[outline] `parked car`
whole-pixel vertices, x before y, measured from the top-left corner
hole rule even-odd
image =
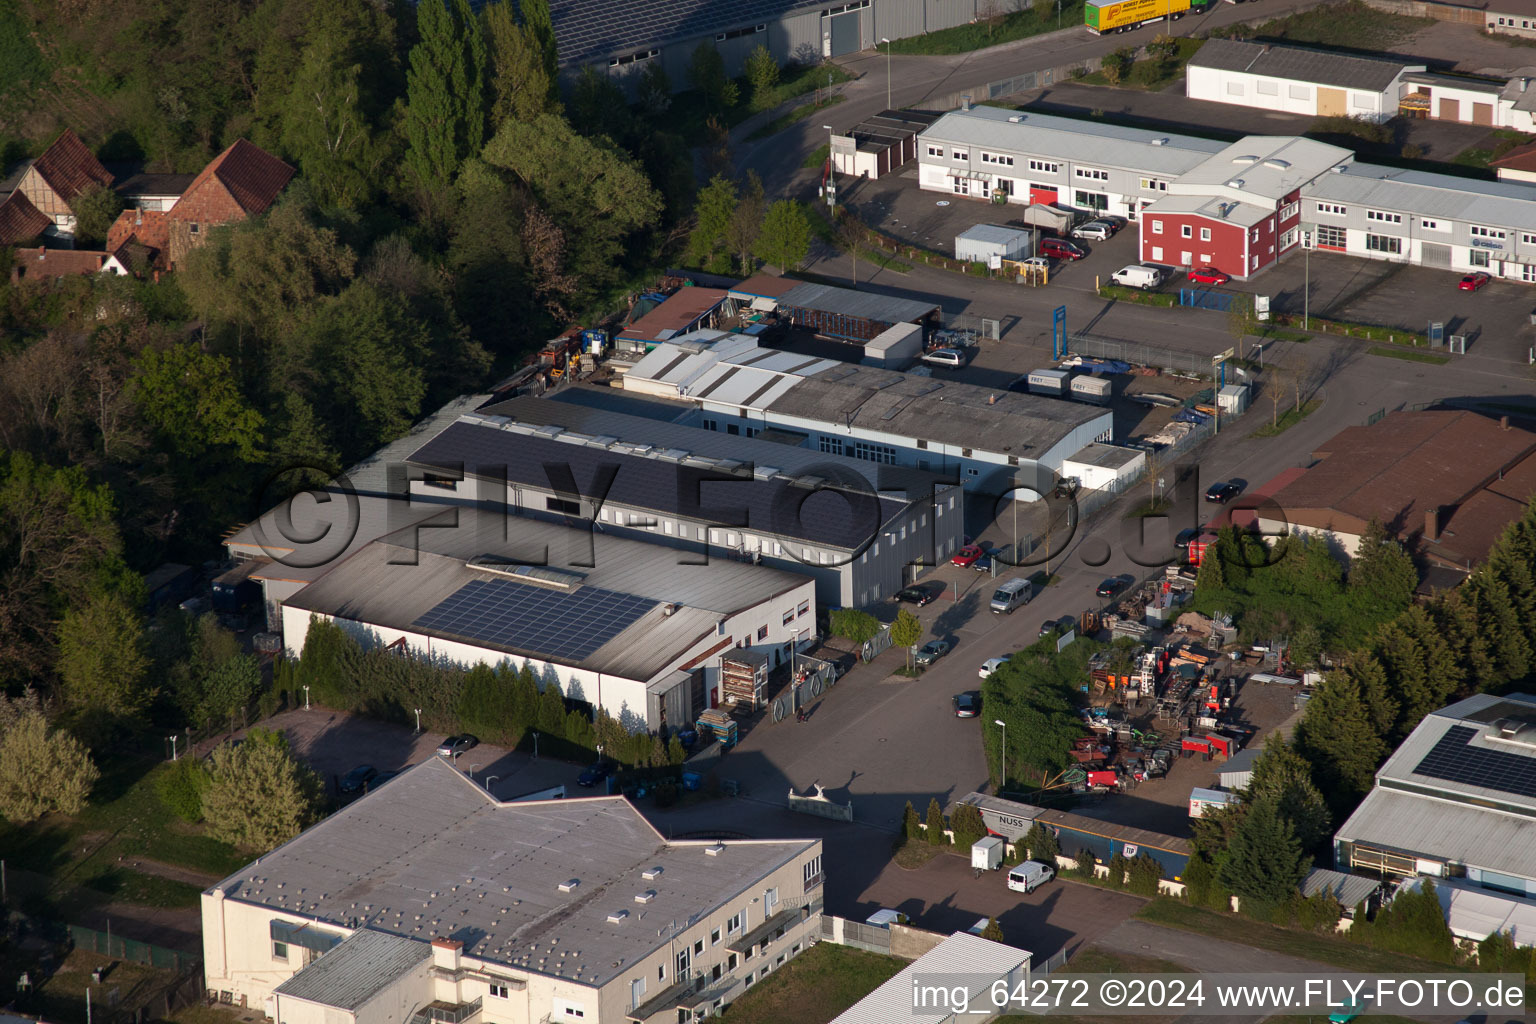
[[[1111,275],[1114,282],[1122,286],[1139,288],[1145,290],[1151,289],[1159,285],[1163,279],[1163,272],[1157,268],[1138,264],[1125,266]]]
[[[1174,546],[1181,550],[1187,549],[1190,543],[1204,532],[1204,528],[1196,527],[1198,528],[1187,528],[1178,532],[1174,539]]]
[[[1238,496],[1242,492],[1243,486],[1235,481],[1219,481],[1209,487],[1205,495],[1206,500],[1213,503],[1223,504]]]
[[[448,737],[437,749],[437,754],[450,757],[456,754],[461,754],[477,746],[479,742],[477,738],[469,734],[461,734]]]
[[[1077,622],[1074,616],[1065,616],[1059,619],[1048,619],[1040,628],[1039,637],[1044,637],[1054,632],[1065,633],[1076,628]]]
[[[933,601],[937,595],[936,589],[923,585],[914,585],[901,589],[896,596],[898,602],[914,604],[920,608]]]
[[[1039,252],[1042,256],[1069,261],[1076,261],[1085,258],[1088,254],[1087,250],[1064,239],[1052,238],[1046,238],[1039,243]]]
[[[1188,279],[1192,282],[1211,285],[1223,285],[1228,283],[1231,279],[1229,275],[1213,267],[1203,267],[1187,273]]]
[[[1101,597],[1114,597],[1133,581],[1134,577],[1126,574],[1122,574],[1107,578],[1100,583],[1096,589],[1096,594]]]
[[[952,565],[963,567],[970,566],[983,556],[984,552],[980,546],[975,544],[968,544],[961,548],[951,559]]]
[[[370,765],[358,765],[351,770],[340,780],[338,788],[340,793],[349,794],[362,791],[371,783],[375,783],[379,775],[378,770]]]
[[[1071,236],[1075,239],[1082,239],[1100,241],[1107,241],[1114,233],[1114,227],[1102,221],[1091,221],[1072,229]]]
[[[1009,870],[1007,886],[1010,890],[1028,893],[1055,877],[1055,869],[1049,865],[1036,861],[1026,861]]]
[[[970,718],[977,717],[980,713],[982,702],[981,694],[977,691],[970,691],[958,694],[952,698],[956,717],[963,718]]]
[[[957,369],[963,367],[966,361],[965,353],[961,350],[956,348],[940,348],[924,354],[920,359],[927,365],[951,369]]]
[[[979,672],[979,677],[984,679],[996,671],[1007,662],[1008,657],[997,657],[986,660],[981,666]]]
[[[914,657],[914,663],[919,666],[929,666],[941,658],[951,650],[951,644],[943,640],[933,640],[922,646],[916,653]]]
[[[976,571],[982,573],[990,573],[992,569],[995,553],[991,551],[986,551],[970,566]]]
[[[614,761],[604,759],[587,766],[579,775],[577,781],[578,786],[587,787],[593,787],[609,778],[617,767]]]
[[[1460,290],[1474,292],[1481,289],[1491,281],[1491,276],[1484,272],[1474,272],[1463,276],[1458,285]]]

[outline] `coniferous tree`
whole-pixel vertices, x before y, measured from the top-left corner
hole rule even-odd
[[[454,27],[463,52],[461,81],[456,83],[459,112],[459,148],[460,160],[479,154],[486,140],[488,57],[487,46],[481,22],[467,0],[453,0]]]
[[[442,0],[423,0],[416,6],[419,41],[410,51],[405,127],[408,144],[406,163],[419,186],[438,193],[446,189],[454,180],[464,155],[462,147],[466,134],[461,122],[463,102],[456,90],[464,88],[467,82],[466,50],[456,30],[454,17]]]
[[[927,840],[932,845],[945,845],[948,841],[944,833],[946,825],[942,809],[936,798],[931,798],[926,814],[927,834]]]
[[[1347,669],[1329,673],[1308,703],[1303,718],[1297,725],[1294,741],[1297,752],[1312,766],[1314,779],[1336,812],[1348,810],[1370,789],[1375,771],[1387,752],[1382,732],[1373,725],[1355,673]]]
[[[1330,814],[1325,800],[1311,778],[1311,766],[1277,733],[1271,733],[1254,765],[1251,782],[1244,795],[1250,803],[1268,799],[1273,800],[1280,815],[1289,822],[1304,852],[1315,853],[1330,833]]]
[[[920,826],[921,819],[912,803],[908,801],[904,809],[903,820],[904,833],[910,839],[917,839],[922,833]]]
[[[989,918],[988,923],[980,933],[980,937],[987,940],[1000,943],[1004,942],[1004,934],[1002,929],[996,918]]]
[[[550,104],[558,102],[558,50],[548,0],[518,0],[523,17],[523,24],[537,45],[549,91],[548,96]]]
[[[1256,902],[1262,907],[1272,907],[1283,903],[1295,895],[1311,864],[1311,859],[1303,853],[1289,822],[1280,814],[1275,799],[1263,798],[1253,803],[1233,836],[1226,858],[1219,870],[1219,879],[1246,902]]]

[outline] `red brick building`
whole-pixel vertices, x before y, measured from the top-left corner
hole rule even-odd
[[[1218,153],[1170,183],[1166,195],[1144,209],[1140,219],[1140,257],[1144,262],[1192,268],[1212,267],[1236,278],[1251,278],[1300,243],[1300,195],[1302,187],[1354,158],[1349,151],[1302,138],[1249,136]]]
[[[169,260],[172,266],[184,259],[190,250],[200,244],[207,230],[266,212],[295,173],[292,167],[243,138],[225,150],[204,169],[165,215],[168,229]]]

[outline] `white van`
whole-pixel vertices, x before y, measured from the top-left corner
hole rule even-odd
[[[1010,890],[1028,893],[1055,877],[1055,870],[1052,866],[1036,861],[1027,861],[1009,870],[1007,884]]]
[[[1015,609],[1028,603],[1032,596],[1032,583],[1026,579],[1011,579],[1002,584],[993,594],[990,603],[990,608],[993,613],[1010,613]]]
[[[1112,276],[1112,280],[1116,283],[1124,286],[1150,290],[1160,284],[1163,278],[1162,271],[1156,268],[1142,265],[1129,265],[1115,272]]]

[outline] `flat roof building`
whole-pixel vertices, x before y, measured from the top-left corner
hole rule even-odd
[[[1409,878],[1420,876],[1455,879],[1466,886],[1502,897],[1536,900],[1536,845],[1529,840],[1536,823],[1536,695],[1515,693],[1504,695],[1478,694],[1427,715],[1376,773],[1375,786],[1335,835],[1335,867]],[[1530,945],[1533,936],[1520,935],[1519,942]]]
[[[1265,44],[1229,39],[1208,39],[1188,62],[1185,89],[1188,98],[1319,117],[1347,117],[1381,123],[1396,115],[1405,74],[1425,71],[1425,65],[1282,45]]]
[[[291,1024],[427,1024],[479,1015],[491,1022],[546,1020],[610,1023],[678,1020],[679,1008],[717,1014],[758,975],[804,949],[819,933],[824,878],[821,841],[668,841],[623,797],[501,803],[441,758],[432,757],[205,891],[202,896],[204,967],[208,991]]]
[[[845,133],[833,135],[830,142],[830,156],[834,171],[838,174],[875,179],[900,167],[917,156],[917,135],[940,117],[938,113],[903,110],[886,110],[859,123]]]

